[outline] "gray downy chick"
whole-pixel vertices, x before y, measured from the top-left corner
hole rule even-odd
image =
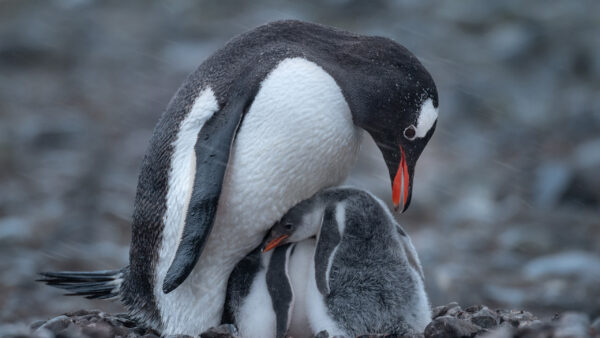
[[[284,244],[267,253],[261,254],[260,247],[254,250],[237,264],[229,278],[222,322],[226,324],[234,324],[238,329],[239,336],[246,338],[282,338],[288,335],[299,338],[306,337],[312,337],[306,314],[305,305],[308,270],[315,248],[315,240],[310,239],[297,243]]]
[[[405,334],[422,332],[431,319],[431,311],[424,285],[424,277],[418,256],[408,236],[382,201],[365,191],[351,188],[334,188],[325,190],[293,207],[271,230],[264,242],[263,251],[268,251],[279,246],[304,240],[313,236],[317,237],[316,249],[311,263],[309,280],[306,292],[306,303],[308,319],[313,333],[325,330],[332,336],[339,335],[351,337],[368,334]]]

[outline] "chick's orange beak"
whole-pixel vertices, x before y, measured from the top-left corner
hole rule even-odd
[[[275,248],[284,240],[290,236],[287,235],[283,235],[281,236],[276,238],[268,242],[262,250],[263,253],[271,250]]]
[[[394,206],[397,211],[400,207],[403,213],[407,206],[410,183],[410,179],[404,150],[400,145],[401,155],[401,161],[394,179],[393,184],[392,197]]]

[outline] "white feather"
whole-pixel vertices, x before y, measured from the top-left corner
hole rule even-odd
[[[336,204],[335,217],[338,229],[337,229],[339,234],[342,239],[345,229],[345,214],[346,202],[341,202]],[[330,292],[330,285],[329,287],[330,279],[330,274],[333,263],[338,249],[341,243],[341,238],[339,243],[335,246],[328,258],[327,267],[325,273],[326,282],[327,286],[327,291]]]
[[[163,218],[164,227],[162,235],[162,240],[159,250],[159,258],[156,269],[154,292],[162,322],[165,327],[165,332],[174,333],[173,323],[183,320],[193,321],[197,311],[192,308],[187,313],[183,310],[175,310],[187,304],[180,304],[181,299],[190,298],[195,298],[197,294],[194,289],[189,286],[185,288],[179,288],[169,294],[163,294],[162,287],[165,275],[174,257],[175,251],[180,240],[191,194],[195,172],[196,159],[194,149],[198,133],[204,124],[218,109],[218,103],[214,94],[210,88],[206,88],[199,94],[187,116],[181,121],[177,137],[173,145],[173,152],[168,179],[168,189],[166,199],[167,208]]]
[[[293,254],[291,255],[289,263],[289,274],[294,294],[294,304],[292,311],[291,320],[288,331],[288,335],[295,338],[314,337],[315,333],[310,330],[307,311],[306,296],[307,298],[307,284],[309,280],[311,260],[314,258],[315,244],[315,239],[308,239],[297,243]]]
[[[335,322],[330,316],[323,296],[319,291],[316,284],[315,269],[314,259],[311,260],[309,279],[306,290],[306,307],[308,311],[308,317],[311,329],[315,334],[326,329],[330,337],[335,336],[348,336]]]
[[[417,122],[416,131],[416,137],[421,138],[425,136],[432,127],[436,121],[438,117],[438,109],[434,107],[432,99],[427,99],[422,105]]]
[[[276,333],[276,315],[273,309],[272,301],[267,288],[266,279],[267,268],[263,268],[258,273],[256,277],[253,281],[248,295],[244,300],[236,316],[238,328],[240,335],[245,338],[264,338],[275,337]],[[264,267],[268,266],[272,252],[268,252],[261,255],[261,260]]]

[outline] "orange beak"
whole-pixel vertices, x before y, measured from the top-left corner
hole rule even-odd
[[[408,199],[408,195],[410,183],[410,179],[404,151],[401,145],[400,147],[401,153],[401,161],[394,179],[393,184],[392,196],[395,209],[397,211],[400,206],[403,213],[405,209]]]
[[[262,250],[263,253],[271,250],[275,248],[284,240],[290,236],[286,235],[283,235],[273,240],[272,240],[266,244],[266,245]]]

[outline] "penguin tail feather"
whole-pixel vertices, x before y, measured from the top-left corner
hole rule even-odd
[[[37,281],[45,283],[50,286],[62,289],[67,290],[66,296],[83,296],[89,299],[116,299],[120,296],[122,284],[125,276],[128,271],[128,267],[118,270],[110,270],[87,272],[75,272],[71,271],[53,272],[43,272],[39,274],[43,277],[35,281]]]

